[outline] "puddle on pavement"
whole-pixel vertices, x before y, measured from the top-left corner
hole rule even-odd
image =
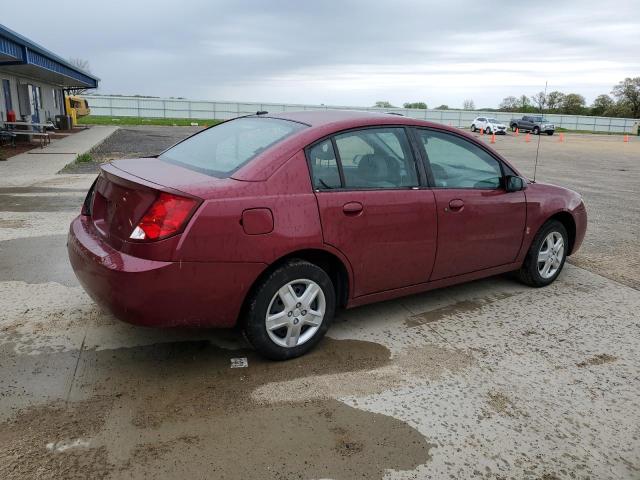
[[[485,306],[500,300],[512,297],[520,294],[522,292],[516,292],[510,293],[504,292],[500,292],[481,298],[466,300],[461,301],[412,316],[406,319],[405,324],[409,327],[415,327],[438,321],[444,318],[468,313],[476,311]]]
[[[303,357],[285,362],[264,361],[251,351],[224,350],[205,340],[166,343],[113,350],[82,350],[68,409],[61,400],[24,409],[0,425],[0,478],[36,476],[41,473],[57,477],[81,473],[95,477],[108,475],[147,478],[151,473],[171,477],[178,472],[197,475],[206,470],[215,478],[295,478],[303,471],[304,478],[382,478],[386,469],[409,470],[428,461],[431,446],[419,432],[400,420],[354,408],[330,398],[268,403],[255,400],[251,394],[256,388],[274,382],[284,382],[307,377],[311,384],[317,376],[353,372],[365,377],[372,371],[390,365],[390,352],[383,345],[357,340],[337,340],[326,338],[314,351]],[[25,377],[68,378],[69,372],[55,374],[55,368],[64,365],[71,369],[79,351],[37,355],[40,370],[21,361],[12,368],[0,367],[2,378],[37,395],[37,382],[24,385]],[[230,369],[231,357],[247,357],[249,368]],[[81,446],[60,452],[45,448],[51,442]],[[63,398],[68,385],[61,385],[59,398]]]
[[[61,188],[42,186],[30,186],[26,187],[0,187],[0,195],[33,194],[53,193],[51,194],[61,193],[65,194],[72,193],[76,193],[80,195],[84,193],[86,195],[88,188],[77,189],[73,188]]]
[[[96,399],[76,403],[66,410],[62,405],[26,410],[10,423],[2,425],[0,433],[0,475],[3,479],[18,478],[123,478],[166,478],[187,477],[199,478],[205,470],[209,478],[256,478],[267,479],[322,478],[344,479],[361,478],[382,478],[387,469],[410,470],[430,460],[430,449],[434,447],[418,431],[401,421],[388,416],[359,410],[334,400],[253,408],[248,408],[233,415],[204,416],[177,423],[159,430],[147,430],[110,428],[111,417],[127,414],[128,406],[119,399],[105,400]],[[64,440],[68,443],[82,445],[59,453],[46,448],[47,442]],[[118,444],[109,448],[105,441]]]
[[[38,196],[0,194],[0,212],[50,212],[73,211],[80,211],[86,192],[72,195],[67,194],[59,195],[36,195]]]
[[[68,286],[77,286],[78,283],[69,263],[67,253],[66,243],[67,235],[50,235],[46,236],[30,237],[0,241],[0,281],[22,281],[33,284],[55,282]]]

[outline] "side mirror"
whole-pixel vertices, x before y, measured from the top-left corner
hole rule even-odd
[[[507,175],[505,178],[505,188],[506,192],[515,192],[520,191],[525,189],[527,185],[526,180],[521,177],[517,176]]]

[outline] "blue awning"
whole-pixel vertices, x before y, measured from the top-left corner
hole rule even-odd
[[[16,75],[24,75],[65,88],[98,88],[99,79],[75,67],[68,62],[37,44],[0,24],[0,71],[7,71]]]

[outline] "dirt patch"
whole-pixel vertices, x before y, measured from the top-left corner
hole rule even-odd
[[[303,378],[312,383],[317,376],[359,372],[362,377],[391,363],[389,351],[381,345],[363,341],[326,339],[309,355],[287,362],[276,363],[263,360],[250,351],[228,351],[214,346],[208,341],[177,342],[123,349],[82,352],[71,397],[86,399],[72,401],[67,409],[60,403],[24,409],[0,425],[0,478],[70,478],[81,473],[85,477],[102,478],[106,476],[134,478],[197,476],[208,470],[212,478],[260,478],[271,479],[310,478],[382,478],[386,469],[407,470],[429,461],[432,445],[414,428],[394,418],[357,409],[330,398],[285,401],[273,404],[253,399],[251,393],[261,385]],[[78,351],[37,355],[33,362],[55,368],[73,366]],[[31,365],[29,372],[34,381],[25,385],[29,389],[39,389],[38,377],[51,373]],[[230,358],[247,356],[249,368],[230,369]],[[80,446],[61,451],[46,449],[46,443],[70,445],[78,438]],[[19,368],[0,371],[6,382],[26,373]]]
[[[28,226],[28,222],[26,220],[22,219],[0,219],[0,228],[16,229],[25,228]]]
[[[524,414],[520,411],[517,406],[507,395],[502,392],[496,391],[492,391],[487,394],[488,396],[487,404],[494,412],[514,418]]]
[[[429,311],[425,312],[409,317],[404,323],[409,327],[414,327],[438,321],[444,318],[475,312],[485,306],[500,300],[508,298],[520,294],[517,292],[511,293],[501,292],[484,298],[464,300]]]
[[[360,370],[317,375],[312,378],[304,377],[280,381],[269,382],[256,388],[252,394],[253,401],[264,404],[292,401],[308,401],[316,399],[333,398],[348,396],[363,396],[381,392],[411,383],[416,379],[431,381],[439,379],[446,372],[453,373],[469,367],[475,363],[475,359],[470,355],[462,351],[439,347],[434,345],[428,345],[423,347],[413,349],[407,354],[397,357],[370,370],[364,376]]]
[[[114,160],[125,158],[132,158],[147,157],[157,155],[176,143],[204,128],[203,126],[193,127],[149,126],[131,126],[129,127],[121,127],[103,142],[90,152],[94,161],[69,164],[58,173],[87,174],[93,174],[99,171],[100,164]]]
[[[111,468],[107,460],[107,451],[105,447],[72,448],[61,452],[52,451],[46,447],[47,443],[80,438],[88,439],[95,435],[104,424],[104,419],[111,406],[111,400],[95,399],[90,402],[81,402],[68,409],[61,403],[26,409],[13,419],[0,424],[0,479],[16,479],[31,478],[35,479],[84,478],[105,478]]]
[[[613,362],[617,360],[617,357],[607,354],[599,354],[595,356],[583,361],[576,364],[579,367],[583,367],[600,365]]]

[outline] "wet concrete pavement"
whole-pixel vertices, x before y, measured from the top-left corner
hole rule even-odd
[[[566,182],[585,194],[591,222],[585,247],[552,287],[529,289],[504,276],[342,312],[318,349],[303,358],[283,363],[267,362],[257,357],[234,331],[158,330],[129,326],[100,311],[76,283],[66,258],[65,232],[94,176],[62,175],[17,189],[0,188],[0,478],[225,478],[229,479],[352,478],[640,478],[640,327],[637,259],[640,249],[632,239],[638,237],[640,197],[637,193],[639,143],[624,150],[608,138],[569,137],[564,145],[544,136],[538,178]],[[497,146],[527,173],[532,152],[522,137],[500,138]],[[248,368],[231,368],[233,358],[247,358]],[[624,197],[629,211],[613,207]],[[613,173],[612,165],[625,169],[624,177]]]

